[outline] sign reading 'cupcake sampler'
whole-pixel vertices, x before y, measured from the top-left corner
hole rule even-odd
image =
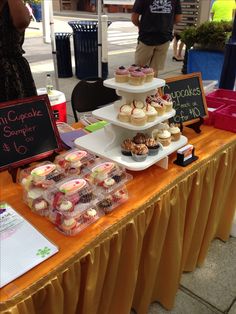
[[[0,149],[1,153],[0,164],[0,171],[11,167],[17,167],[45,157],[60,149],[59,136],[53,116],[48,98],[46,95],[42,95],[24,99],[2,103],[0,107]]]
[[[203,118],[207,116],[207,107],[200,73],[194,73],[190,74],[171,78],[166,80],[166,84],[163,88],[164,94],[170,94],[173,102],[173,106],[176,111],[176,115],[169,120],[176,123],[190,124],[196,121],[197,118],[201,117]]]

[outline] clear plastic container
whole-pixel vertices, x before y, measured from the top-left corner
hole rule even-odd
[[[82,231],[85,228],[96,221],[105,214],[95,206],[90,206],[86,208],[88,209],[80,209],[78,206],[76,211],[68,213],[64,213],[60,211],[56,210],[50,210],[49,214],[49,218],[51,222],[55,225],[58,230],[69,236],[75,235]]]
[[[74,235],[78,233],[86,227],[100,218],[104,213],[96,207],[97,200],[97,196],[94,187],[88,182],[82,178],[77,176],[73,176],[59,182],[53,187],[45,191],[44,195],[46,199],[50,205],[49,214],[49,220],[56,226],[58,230],[62,232],[66,235]]]
[[[56,157],[54,162],[59,165],[62,169],[64,169],[65,173],[71,175],[75,175],[80,174],[82,168],[86,166],[86,167],[94,163],[96,159],[96,156],[84,150],[80,150],[75,148],[70,150],[63,154],[61,154]]]
[[[29,190],[23,190],[23,198],[24,202],[28,205],[33,212],[39,215],[47,217],[49,213],[49,205],[48,201],[44,198],[43,193],[44,195],[44,189],[40,188],[33,188]]]
[[[65,176],[64,170],[58,165],[55,164],[49,161],[44,161],[46,162],[39,163],[35,165],[22,170],[20,173],[19,178],[19,183],[23,186],[24,190],[28,191],[35,188],[39,188],[45,190],[50,187],[54,185],[55,183],[56,182],[64,178]]]
[[[118,188],[112,191],[112,193],[105,194],[103,198],[98,201],[97,205],[98,209],[102,210],[105,214],[107,214],[111,212],[118,206],[128,200],[128,191],[125,185],[123,185]]]
[[[72,176],[65,179],[61,181],[56,184],[51,188],[45,191],[44,195],[46,200],[50,203],[50,207],[52,210],[56,210],[64,214],[71,213],[76,213],[86,209],[92,205],[95,202],[97,198],[94,187],[88,182],[80,177],[76,176]]]
[[[19,178],[19,182],[23,188],[23,199],[25,203],[29,206],[32,211],[42,216],[48,216],[49,208],[49,202],[45,199],[44,194],[45,190],[55,185],[54,184],[65,176],[64,172],[59,166],[52,163],[48,161],[45,162],[37,164],[37,165],[24,169],[20,172]]]
[[[113,190],[118,188],[128,181],[132,179],[132,176],[126,173],[125,169],[114,162],[109,161],[104,159],[97,159],[95,163],[92,165],[86,168],[83,172],[84,178],[92,184],[94,184],[97,188],[98,193],[111,193]]]

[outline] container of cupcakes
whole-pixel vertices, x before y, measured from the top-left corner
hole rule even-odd
[[[94,187],[88,182],[84,179],[78,176],[71,176],[61,181],[56,184],[51,188],[45,191],[44,196],[50,205],[49,208],[49,219],[56,225],[59,230],[63,232],[67,235],[73,235],[77,233],[83,229],[88,225],[101,217],[103,213],[98,211],[95,204],[97,201],[97,195]]]
[[[105,214],[109,214],[111,212],[118,206],[123,203],[127,201],[129,197],[128,195],[128,191],[125,185],[123,183],[122,185],[117,187],[108,193],[105,193],[102,198],[98,201],[97,205],[98,209],[102,210]]]
[[[106,214],[110,213],[112,211],[119,205],[125,202],[128,198],[128,193],[127,189],[125,185],[128,181],[132,180],[132,175],[128,174],[124,168],[120,166],[116,163],[103,159],[98,159],[95,164],[88,168],[86,174],[85,172],[84,177],[87,181],[96,186],[96,191],[98,198],[97,207],[101,210]]]
[[[117,189],[132,179],[132,176],[126,172],[125,168],[118,165],[117,163],[100,158],[98,158],[94,164],[86,168],[83,172],[84,177],[87,181],[96,186],[99,195],[108,194],[112,192],[113,190]]]
[[[48,215],[49,208],[49,204],[45,198],[44,193],[48,188],[52,187],[59,181],[65,177],[65,173],[63,169],[58,165],[54,164],[49,161],[45,161],[34,166],[29,167],[21,171],[19,177],[19,182],[23,188],[23,199],[25,203],[29,206],[32,211],[40,215],[44,216]]]
[[[89,206],[85,209],[80,210],[78,207],[76,211],[70,212],[63,212],[56,210],[51,210],[49,214],[49,220],[56,226],[57,230],[58,230],[68,236],[72,236],[77,234],[90,225],[96,221],[101,217],[105,215],[103,211],[98,209],[99,208],[95,205],[90,205],[92,206]]]
[[[75,148],[75,149],[68,150],[66,153],[58,155],[55,159],[54,163],[58,164],[61,168],[65,171],[66,175],[79,175],[81,171],[84,167],[88,166],[94,163],[96,159],[96,156],[84,150]]]

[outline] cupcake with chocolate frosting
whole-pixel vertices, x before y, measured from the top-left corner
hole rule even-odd
[[[145,144],[146,140],[146,138],[147,138],[145,134],[143,133],[138,132],[133,138],[133,142],[136,144]]]
[[[135,161],[136,161],[140,162],[145,161],[146,157],[147,159],[148,153],[148,149],[146,145],[144,144],[135,144],[132,150],[131,149],[132,157]]]
[[[134,145],[134,142],[129,138],[128,138],[124,140],[121,145],[121,151],[123,155],[127,156],[131,156],[131,151]]]
[[[157,154],[160,148],[160,146],[158,142],[153,138],[149,137],[151,138],[147,138],[145,143],[148,148],[148,154],[152,156]]]

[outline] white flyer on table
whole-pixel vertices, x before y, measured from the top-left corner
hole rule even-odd
[[[26,220],[13,209],[10,205],[5,202],[0,202],[0,287],[4,286],[53,255],[58,252],[58,248],[46,238]]]

